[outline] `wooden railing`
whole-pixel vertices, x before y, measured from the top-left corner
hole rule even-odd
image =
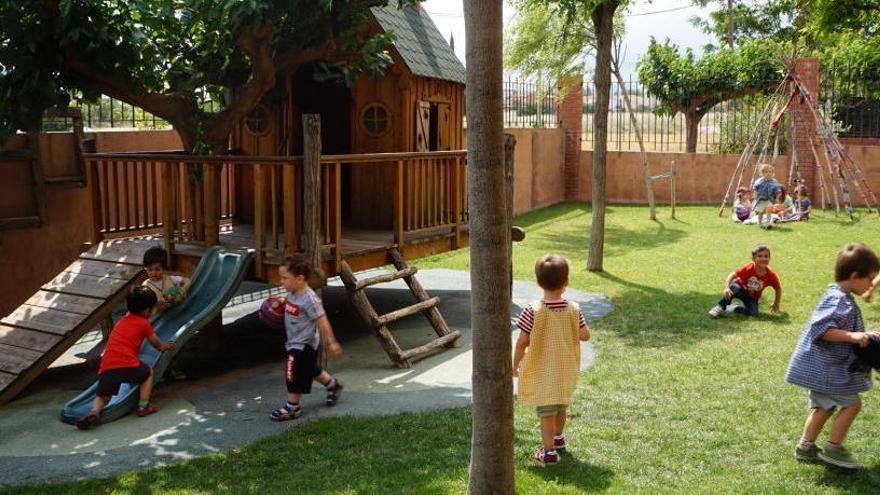
[[[230,163],[208,161],[201,157],[184,157],[176,155],[113,153],[115,154],[85,154],[91,197],[93,225],[92,241],[117,234],[134,235],[167,227],[170,219],[174,234],[173,241],[204,241],[205,226],[199,223],[207,217],[204,210],[214,208],[218,219],[231,219],[236,214],[235,183]],[[189,186],[190,175],[204,175],[205,180],[193,181],[194,187]],[[211,195],[219,193],[217,201],[206,201],[206,188]],[[194,193],[197,200],[191,201],[190,196]]]
[[[237,212],[236,184],[243,166],[253,170],[254,225],[253,238],[258,271],[267,257],[293,253],[301,247],[302,217],[307,208],[315,206],[303,204],[303,157],[194,156],[175,154],[102,153],[85,155],[91,194],[94,243],[109,235],[131,235],[161,229],[169,252],[176,243],[218,244],[220,219],[233,220]],[[452,236],[454,248],[460,247],[462,227],[468,222],[465,164],[466,154],[463,150],[422,153],[389,153],[350,155],[323,155],[320,161],[321,172],[320,245],[331,252],[335,271],[342,259],[342,165],[361,167],[392,164],[394,168],[393,188],[389,191],[374,191],[379,195],[390,194],[393,202],[393,241],[403,247],[407,237],[433,233]],[[195,174],[202,174],[201,180],[191,180]]]

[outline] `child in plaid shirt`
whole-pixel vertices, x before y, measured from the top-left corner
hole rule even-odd
[[[875,254],[863,244],[853,243],[846,246],[838,255],[835,270],[836,284],[831,284],[815,309],[797,344],[788,367],[786,381],[809,390],[811,412],[805,423],[802,436],[795,449],[796,459],[808,461],[820,460],[839,467],[857,469],[860,465],[842,444],[851,425],[861,408],[860,393],[871,389],[870,369],[866,370],[858,363],[854,351],[854,344],[863,347],[869,345],[871,335],[880,336],[879,332],[866,332],[861,312],[853,296],[867,293],[880,269],[880,262]],[[815,442],[824,425],[839,406],[839,411],[833,421],[830,435],[824,449],[820,449]]]

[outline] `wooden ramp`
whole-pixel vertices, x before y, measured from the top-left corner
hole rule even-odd
[[[124,302],[127,293],[133,285],[140,284],[145,278],[142,263],[143,251],[161,242],[150,238],[105,240],[83,254],[14,311],[0,321],[0,405],[9,402],[87,332],[108,319],[115,308]]]
[[[388,256],[398,271],[361,280],[357,280],[347,262],[342,261],[340,265],[340,275],[352,303],[366,323],[370,325],[383,348],[398,368],[411,368],[413,360],[421,357],[439,347],[457,347],[460,331],[450,331],[438,308],[440,297],[430,297],[415,277],[418,268],[407,266],[396,246],[388,249]],[[416,299],[417,303],[380,316],[376,311],[365,294],[364,289],[370,286],[393,281],[403,278]],[[392,322],[422,311],[439,337],[422,346],[406,350],[401,349],[395,340],[388,326]]]

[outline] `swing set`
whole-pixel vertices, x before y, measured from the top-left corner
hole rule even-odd
[[[821,206],[824,210],[833,201],[836,215],[840,213],[841,203],[847,215],[855,219],[850,190],[859,195],[867,207],[868,214],[880,209],[876,196],[870,187],[863,172],[845,149],[834,132],[828,118],[820,112],[817,100],[794,73],[789,71],[778,86],[760,115],[758,122],[751,134],[731,177],[719,211],[719,216],[723,216],[726,206],[732,202],[731,192],[742,186],[744,178],[751,176],[746,184],[749,188],[754,182],[761,164],[769,163],[775,167],[779,155],[780,141],[784,131],[782,124],[788,114],[791,133],[788,148],[790,152],[790,164],[787,182],[787,189],[803,181],[797,154],[798,144],[804,143],[811,151],[815,166],[814,174],[819,185]],[[794,121],[794,114],[788,113],[794,103],[804,104],[809,109],[808,118],[815,123],[816,134],[797,133],[798,127]],[[769,155],[772,141],[772,157],[769,162],[765,162]],[[822,154],[816,151],[818,146]]]

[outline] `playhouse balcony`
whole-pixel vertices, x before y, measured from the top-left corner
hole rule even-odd
[[[161,236],[175,269],[187,271],[208,246],[220,244],[230,248],[256,249],[254,277],[274,281],[278,272],[274,268],[285,255],[304,249],[305,235],[313,231],[321,250],[325,274],[336,275],[344,258],[355,271],[388,264],[387,250],[397,244],[406,259],[457,249],[467,245],[467,190],[464,151],[322,155],[310,172],[319,179],[308,182],[317,190],[306,194],[306,163],[302,156],[198,156],[158,153],[101,153],[85,155],[91,197],[92,243],[115,237]],[[374,168],[369,175],[356,173],[362,168]],[[317,205],[303,199],[308,197],[321,199]],[[357,180],[365,175],[370,181]]]

